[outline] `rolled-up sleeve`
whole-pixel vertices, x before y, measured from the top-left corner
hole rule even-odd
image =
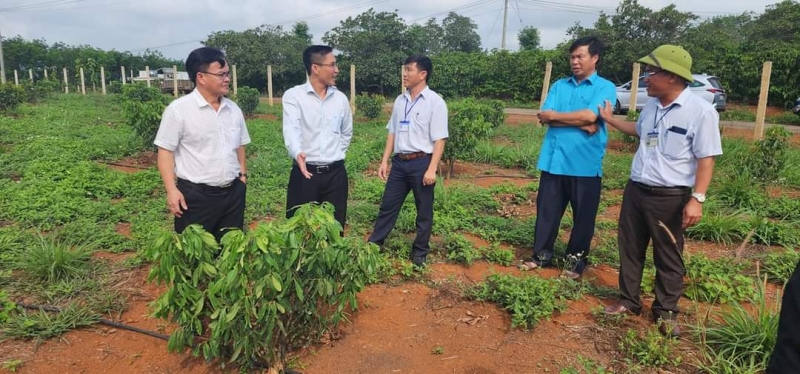
[[[182,126],[182,122],[178,114],[173,105],[169,105],[163,112],[159,128],[154,141],[154,144],[159,147],[171,151],[175,151],[179,143]]]
[[[302,153],[302,142],[301,119],[299,104],[292,91],[290,90],[282,97],[283,115],[283,133],[285,145],[292,159],[296,159],[299,154]]]

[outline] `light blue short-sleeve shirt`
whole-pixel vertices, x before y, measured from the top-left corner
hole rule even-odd
[[[433,153],[434,141],[448,138],[448,111],[445,101],[434,91],[427,87],[420,92],[416,99],[412,100],[408,91],[396,98],[391,115],[386,127],[389,133],[394,135],[394,153],[409,153],[418,152]]]
[[[671,104],[665,107],[655,98],[650,98],[643,108],[636,126],[637,132],[640,138],[640,144],[632,164],[631,173],[631,180],[652,186],[669,187],[693,187],[695,182],[697,159],[721,155],[722,151],[718,113],[712,105],[686,88]],[[654,134],[659,139],[654,146],[648,146],[648,134]]]
[[[552,174],[583,177],[602,177],[602,166],[607,140],[607,132],[602,119],[598,116],[598,132],[590,134],[576,127],[560,127],[552,126],[548,128],[540,153],[538,163],[538,169]],[[552,110],[562,113],[573,112],[587,109],[599,115],[598,106],[604,104],[606,100],[612,102],[616,101],[616,88],[614,84],[595,73],[578,84],[574,77],[561,79],[555,82],[550,90],[546,99],[541,107],[541,111]]]

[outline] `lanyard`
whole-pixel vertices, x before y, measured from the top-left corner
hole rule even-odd
[[[658,115],[658,110],[656,110],[654,117],[654,125],[653,132],[656,132],[658,125],[666,116],[676,105],[672,104],[661,117],[659,120]]]
[[[409,101],[408,97],[406,97],[406,100],[404,112],[404,123],[408,123],[408,116],[413,109],[413,108],[419,100],[421,98],[421,94],[415,99],[410,108],[408,107]]]

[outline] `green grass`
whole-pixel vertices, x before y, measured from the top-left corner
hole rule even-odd
[[[49,284],[81,277],[88,273],[90,257],[95,250],[95,246],[90,243],[77,243],[65,242],[50,235],[40,237],[37,243],[24,250],[19,250],[15,253],[12,266],[22,271],[32,280]]]

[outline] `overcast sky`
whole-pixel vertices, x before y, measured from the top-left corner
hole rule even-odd
[[[20,35],[27,39],[43,38],[50,44],[60,41],[72,45],[86,44],[108,50],[113,49],[138,53],[147,48],[160,50],[166,56],[182,60],[212,32],[226,30],[243,30],[265,24],[278,24],[289,30],[295,22],[307,20],[315,42],[320,42],[323,35],[349,16],[356,16],[372,7],[377,11],[397,11],[407,24],[422,23],[430,17],[436,17],[439,22],[450,10],[469,17],[477,23],[480,37],[484,48],[499,48],[501,44],[504,0],[282,0],[136,0],[0,0],[0,32],[5,38]],[[517,32],[525,26],[534,26],[540,30],[543,47],[550,48],[565,40],[565,30],[577,22],[591,27],[601,10],[611,14],[619,3],[615,0],[509,0],[506,46],[512,51],[518,48]],[[762,13],[767,5],[774,4],[778,0],[640,0],[641,5],[657,10],[674,2],[680,11],[691,11],[704,18],[727,14],[737,14],[747,11]]]

